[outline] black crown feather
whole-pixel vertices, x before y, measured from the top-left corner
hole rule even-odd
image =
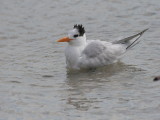
[[[83,36],[85,32],[85,30],[83,26],[82,25],[82,24],[77,25],[76,23],[73,28],[76,28],[78,30],[79,34],[79,36]]]

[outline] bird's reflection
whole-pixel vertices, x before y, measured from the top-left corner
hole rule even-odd
[[[107,84],[111,84],[112,80],[112,76],[119,74],[124,71],[128,70],[129,69],[135,69],[135,67],[129,65],[125,65],[125,64],[121,62],[117,62],[117,63],[100,68],[96,69],[89,70],[75,71],[69,71],[67,74],[67,80],[66,80],[68,87],[69,85],[68,93],[69,93],[67,101],[69,101],[66,103],[72,105],[78,110],[82,110],[86,111],[91,107],[93,103],[97,102],[101,102],[100,101],[97,97],[97,94],[99,93],[94,93],[94,90],[97,89],[101,89],[102,87],[103,86]]]

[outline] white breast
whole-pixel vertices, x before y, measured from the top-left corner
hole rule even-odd
[[[68,45],[65,50],[65,51],[66,60],[67,68],[74,69],[79,69],[77,65],[78,65],[78,62],[82,52],[82,50],[85,48],[81,46],[76,46]]]

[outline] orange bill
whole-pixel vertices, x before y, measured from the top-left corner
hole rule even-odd
[[[68,42],[72,40],[72,39],[69,38],[69,37],[66,37],[62,38],[56,41],[59,42]]]

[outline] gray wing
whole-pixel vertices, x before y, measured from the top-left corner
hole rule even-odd
[[[94,58],[98,56],[104,52],[106,48],[104,45],[105,44],[100,43],[102,42],[96,41],[92,41],[92,43],[91,41],[83,51],[82,54],[84,54],[89,58]]]
[[[83,51],[81,55],[79,63],[79,67],[85,67],[83,68],[88,67],[86,68],[91,67],[96,67],[105,65],[110,64],[114,62],[115,62],[120,55],[125,52],[125,48],[122,45],[116,44],[113,45],[112,43],[108,42],[95,40],[95,41],[90,42]]]

